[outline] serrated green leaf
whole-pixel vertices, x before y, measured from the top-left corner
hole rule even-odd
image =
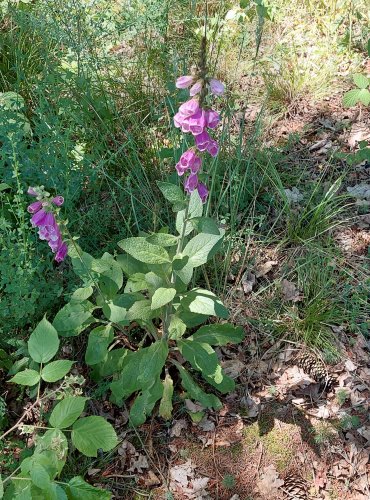
[[[83,302],[87,299],[92,295],[94,290],[92,286],[88,286],[88,287],[79,288],[73,292],[70,302],[72,303],[79,302]]]
[[[88,483],[84,481],[83,477],[76,476],[70,480],[67,487],[66,487],[68,495],[68,500],[110,500],[112,497],[111,493],[105,490],[94,487]]]
[[[193,268],[197,267],[206,263],[212,251],[216,245],[220,242],[223,237],[223,231],[221,234],[217,235],[202,233],[197,235],[190,240],[185,247],[182,253],[189,256],[189,263]]]
[[[87,417],[81,418],[74,423],[72,429],[71,438],[74,445],[80,452],[89,457],[97,457],[97,452],[100,448],[104,451],[109,451],[117,445],[118,441],[117,436],[111,424],[106,421],[103,417],[97,416],[91,416]]]
[[[343,99],[343,105],[347,107],[351,107],[354,106],[359,102],[360,98],[360,94],[361,90],[359,89],[352,89],[344,94]]]
[[[360,102],[366,106],[368,106],[370,103],[370,93],[368,89],[361,89],[359,99]]]
[[[198,342],[207,343],[211,345],[218,346],[223,346],[229,343],[235,344],[239,343],[243,340],[244,336],[244,332],[242,327],[236,327],[230,324],[210,324],[202,327],[195,333],[189,338]]]
[[[170,262],[169,256],[166,250],[158,245],[154,245],[150,243],[143,237],[137,237],[135,238],[130,238],[120,241],[118,244],[121,248],[136,259],[147,264],[162,264]]]
[[[29,369],[20,372],[10,379],[9,382],[11,382],[19,384],[19,385],[32,386],[36,385],[39,381],[40,379],[40,375],[37,371]]]
[[[44,317],[39,323],[31,335],[28,341],[28,351],[33,360],[38,363],[46,363],[52,359],[58,351],[59,345],[59,341],[58,334],[54,326]]]
[[[170,339],[175,340],[179,339],[183,336],[186,331],[186,326],[184,322],[177,316],[176,315],[172,315],[170,321],[169,328],[168,326],[169,337]]]
[[[215,410],[219,410],[222,406],[221,401],[213,394],[209,394],[205,393],[193,379],[186,369],[184,369],[181,365],[177,364],[176,365],[181,375],[182,385],[188,393],[191,399],[200,403],[203,407],[208,408],[212,408]]]
[[[82,397],[69,396],[65,398],[55,406],[50,416],[49,421],[50,425],[58,429],[64,429],[70,427],[78,418],[84,410],[85,404],[88,398]]]
[[[70,370],[74,362],[69,360],[59,360],[49,363],[42,369],[41,376],[42,379],[47,382],[52,383],[57,381],[64,377]]]
[[[369,85],[370,81],[369,80],[365,75],[357,73],[353,75],[353,80],[356,86],[361,89],[366,89]]]
[[[58,331],[59,335],[64,337],[77,336],[90,324],[96,321],[91,312],[94,308],[93,304],[87,300],[82,302],[75,302],[66,304],[56,315],[53,322],[54,328]]]
[[[144,273],[136,273],[131,275],[126,284],[124,290],[125,293],[132,293],[142,291],[147,289],[148,288]]]
[[[170,375],[167,373],[164,381],[162,382],[163,386],[163,393],[159,408],[159,415],[166,420],[170,420],[172,417],[172,411],[173,409],[172,400],[174,388],[173,387],[173,381]]]
[[[87,348],[85,354],[85,360],[88,365],[94,365],[102,362],[107,355],[107,351],[108,347],[112,341],[114,336],[114,332],[111,325],[106,325],[104,326],[100,326],[91,331],[89,335]]]
[[[106,296],[110,298],[114,296],[121,288],[123,283],[123,276],[122,269],[120,265],[114,258],[111,254],[105,252],[100,259],[95,259],[92,263],[92,270],[99,273],[99,287],[102,293]]]
[[[174,184],[166,182],[158,181],[157,180],[157,184],[164,197],[171,203],[175,203],[183,201],[185,197],[182,189],[178,186]]]
[[[126,319],[129,321],[141,320],[144,321],[150,321],[155,315],[151,308],[151,301],[147,299],[136,301],[127,313]]]
[[[176,294],[176,289],[172,288],[158,288],[154,293],[152,298],[151,307],[152,310],[158,309],[162,307],[172,301]]]
[[[121,254],[116,257],[117,264],[118,263],[122,269],[124,274],[129,277],[134,274],[140,273],[144,274],[149,271],[148,267],[145,263],[141,262],[128,254]]]
[[[150,415],[157,401],[162,397],[163,391],[163,387],[161,382],[158,378],[150,387],[143,390],[140,393],[136,398],[130,410],[130,424],[135,427],[143,424],[148,416]]]
[[[191,338],[186,340],[179,340],[177,345],[181,353],[187,361],[191,364],[194,369],[200,371],[205,380],[216,388],[222,393],[226,393],[232,391],[235,386],[235,382],[229,377],[224,374],[218,360],[217,354],[209,344],[193,341]]]
[[[30,475],[33,482],[37,487],[43,490],[47,489],[50,485],[51,481],[48,473],[44,467],[40,464],[36,462],[33,466],[30,471]]]
[[[48,429],[43,436],[38,436],[36,446],[34,451],[34,455],[43,453],[47,453],[51,452],[55,454],[55,462],[56,474],[60,474],[65,464],[68,453],[68,441],[66,437],[62,431],[58,429]],[[47,457],[49,465],[54,461],[49,459],[51,457]]]
[[[107,319],[115,323],[128,324],[127,319],[127,313],[128,311],[140,296],[141,295],[129,294],[121,294],[123,295],[118,295],[111,300],[105,302],[102,308],[104,314]]]

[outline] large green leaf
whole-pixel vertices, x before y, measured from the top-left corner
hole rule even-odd
[[[357,73],[353,75],[353,80],[357,87],[361,89],[366,89],[369,85],[370,81],[365,75]]]
[[[155,312],[151,308],[151,302],[148,298],[143,300],[139,300],[134,303],[127,313],[126,319],[129,321],[136,321],[141,320],[146,322],[149,321],[155,317]]]
[[[178,244],[178,236],[170,235],[172,234],[160,233],[156,233],[146,237],[147,241],[152,244],[161,246],[162,247],[169,247],[174,246]]]
[[[189,263],[193,268],[197,267],[206,263],[210,254],[213,249],[222,238],[224,233],[216,235],[212,234],[202,233],[197,235],[190,240],[185,247],[182,253],[185,255],[189,256]]]
[[[183,202],[185,198],[183,191],[180,187],[174,184],[166,182],[158,181],[157,180],[157,184],[163,195],[170,203],[176,203]]]
[[[117,264],[118,263],[122,269],[124,274],[128,277],[132,276],[134,274],[140,273],[144,274],[148,272],[148,267],[145,263],[141,262],[128,254],[121,254],[116,257]]]
[[[59,341],[58,334],[54,326],[49,323],[44,316],[31,335],[28,341],[28,351],[33,360],[38,363],[46,363],[52,359],[58,351],[59,345]]]
[[[68,254],[71,259],[73,268],[75,273],[79,276],[84,283],[85,286],[93,286],[97,282],[99,278],[99,274],[92,270],[92,266],[94,259],[91,255],[87,253],[82,251],[77,245],[71,245],[68,250]]]
[[[350,107],[355,105],[359,102],[360,102],[366,106],[369,105],[370,101],[370,93],[368,89],[360,89],[356,88],[358,89],[353,89],[345,93],[343,97],[343,105],[347,107]]]
[[[120,372],[123,368],[124,362],[126,356],[130,351],[123,348],[113,349],[112,351],[108,351],[106,358],[101,362],[97,365],[93,365],[94,376],[94,380],[97,380],[102,377],[109,377],[116,373]]]
[[[127,317],[127,312],[132,306],[142,295],[128,294],[121,294],[108,301],[104,303],[102,309],[105,316],[108,320],[115,323],[128,324]]]
[[[40,379],[40,375],[37,371],[30,369],[26,369],[26,370],[19,372],[13,377],[10,380],[10,382],[16,383],[20,385],[31,386],[33,386],[38,383]]]
[[[65,398],[55,406],[50,416],[49,421],[50,425],[58,429],[64,429],[70,427],[78,418],[84,410],[85,404],[88,398],[82,397],[69,396]]]
[[[126,284],[124,290],[125,293],[132,293],[142,291],[147,289],[148,287],[147,283],[145,279],[145,274],[143,273],[135,273],[131,275]]]
[[[187,221],[185,230],[184,235],[188,235],[194,229],[194,225],[192,224],[191,219],[201,217],[203,212],[203,204],[197,190],[194,190],[191,194],[189,202],[189,206],[188,210]],[[183,228],[185,220],[186,210],[182,210],[178,212],[176,220],[176,229],[181,236],[183,233]]]
[[[93,304],[89,301],[84,301],[82,302],[75,302],[67,304],[57,313],[53,321],[53,325],[60,335],[66,337],[79,335],[88,325],[96,321],[91,312],[94,308]]]
[[[167,342],[163,340],[158,340],[149,347],[143,348],[136,352],[129,352],[126,356],[123,362],[123,368],[119,379],[112,382],[110,386],[114,400],[118,405],[125,399],[133,393],[141,389],[145,389],[151,386],[154,380],[158,379],[162,370],[168,355],[168,347]]]
[[[53,464],[56,468],[56,474],[60,474],[65,464],[66,459],[68,454],[68,441],[66,437],[62,431],[58,429],[48,429],[43,436],[38,436],[37,442],[35,447],[34,454],[38,454],[52,450],[56,457],[56,461],[48,459],[50,463],[53,462]]]
[[[227,318],[229,316],[229,312],[222,303],[213,293],[209,291],[204,289],[197,288],[190,291],[182,298],[180,303],[182,308],[191,312],[200,314],[205,315],[211,315],[223,318]]]
[[[89,298],[93,293],[94,290],[92,286],[88,286],[86,287],[80,288],[74,291],[71,297],[70,303],[74,303],[79,302],[83,302]]]
[[[198,402],[206,408],[212,408],[215,410],[219,410],[222,406],[221,401],[213,394],[209,394],[205,393],[193,379],[187,370],[177,363],[176,365],[181,375],[182,385],[188,393],[191,399]]]
[[[176,294],[176,289],[172,288],[158,288],[154,293],[152,298],[151,307],[152,310],[158,309],[162,307],[172,301]]]
[[[158,378],[149,388],[143,389],[139,395],[136,398],[130,410],[130,424],[134,426],[138,426],[144,423],[146,419],[151,413],[154,407],[156,402],[162,397],[163,391],[163,386],[161,381]]]
[[[93,271],[98,272],[100,276],[99,283],[99,287],[101,291],[105,296],[109,297],[113,297],[121,288],[123,284],[123,276],[122,269],[120,265],[114,258],[111,254],[105,252],[101,258],[93,260],[92,267]]]
[[[121,248],[136,259],[147,264],[162,264],[170,262],[169,256],[166,250],[158,245],[154,245],[148,242],[145,237],[133,237],[135,238],[130,238],[120,241],[118,244]]]
[[[234,389],[235,385],[234,381],[229,377],[224,374],[216,353],[210,345],[206,343],[197,342],[190,339],[185,340],[179,340],[177,344],[181,353],[187,361],[191,364],[194,369],[199,371],[205,379],[222,393],[227,393]]]
[[[89,335],[87,348],[85,354],[85,360],[88,365],[94,365],[98,363],[102,362],[107,355],[107,349],[113,339],[114,335],[113,329],[111,325],[106,325],[104,326],[100,326],[91,331]]]
[[[201,327],[201,328],[189,338],[198,342],[206,343],[217,346],[222,346],[230,343],[234,344],[242,341],[244,337],[244,331],[242,327],[235,327],[230,324],[212,324]]]
[[[83,477],[77,476],[70,480],[67,487],[68,499],[71,500],[110,500],[112,497],[111,493],[105,490],[96,488],[84,481]]]
[[[74,362],[69,360],[59,360],[49,363],[42,369],[41,376],[44,381],[51,383],[55,382],[59,380],[65,376],[70,370]]]
[[[80,452],[89,457],[97,457],[97,452],[100,448],[104,451],[109,451],[117,445],[118,441],[117,436],[111,424],[106,421],[103,417],[97,416],[91,416],[87,417],[81,418],[74,423],[72,429],[71,438],[74,445]]]
[[[186,326],[184,322],[177,316],[176,315],[172,315],[170,321],[168,329],[169,334],[169,338],[174,340],[179,339],[183,336],[186,331]]]

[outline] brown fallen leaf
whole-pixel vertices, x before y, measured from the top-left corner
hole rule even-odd
[[[170,437],[179,437],[181,434],[182,430],[187,429],[188,424],[187,423],[185,419],[181,419],[179,420],[175,420],[173,425],[170,431]]]
[[[246,366],[244,363],[237,359],[233,359],[231,360],[227,360],[221,363],[222,365],[223,370],[225,374],[226,375],[234,379],[235,379],[240,376],[241,373],[245,370]]]
[[[258,267],[256,271],[256,278],[259,278],[266,275],[273,267],[273,266],[277,265],[278,261],[267,261],[267,262],[259,266]]]
[[[283,301],[289,301],[296,302],[300,301],[304,298],[303,297],[299,292],[299,291],[294,283],[289,281],[285,279],[283,279],[281,283],[283,299]]]
[[[247,294],[251,293],[256,282],[256,276],[252,273],[250,271],[246,271],[243,275],[241,281],[244,293]]]
[[[266,497],[276,495],[279,488],[284,485],[284,481],[281,479],[279,479],[279,475],[274,465],[273,464],[263,468],[262,473],[257,483],[257,487],[259,491],[262,495],[266,495]]]
[[[161,483],[160,479],[155,475],[153,471],[149,470],[147,475],[144,479],[143,481],[146,487],[152,487],[160,485]]]

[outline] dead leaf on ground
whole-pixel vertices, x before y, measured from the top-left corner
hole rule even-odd
[[[244,293],[247,294],[251,293],[256,282],[256,276],[252,273],[250,271],[246,271],[243,275],[241,281]]]
[[[289,301],[296,302],[301,301],[303,297],[299,292],[299,291],[294,283],[289,281],[285,279],[283,279],[281,283],[282,289],[283,301]]]
[[[273,267],[274,266],[278,264],[278,261],[267,261],[267,262],[257,267],[256,274],[255,274],[257,278],[259,278],[266,275]]]
[[[259,491],[262,495],[266,495],[266,497],[276,495],[279,488],[284,485],[284,481],[281,479],[279,479],[279,475],[274,465],[273,464],[263,468],[260,478],[257,482],[257,487]]]
[[[132,461],[131,466],[128,470],[130,472],[135,472],[136,469],[138,473],[142,473],[143,469],[147,469],[149,466],[147,458],[143,455],[139,455],[138,458]]]
[[[234,379],[235,379],[240,376],[240,374],[244,371],[246,367],[245,363],[244,363],[237,359],[233,359],[231,360],[227,360],[221,363],[222,365],[223,370],[225,374],[226,375]]]
[[[170,437],[179,437],[181,434],[182,430],[187,429],[188,424],[187,423],[185,419],[181,419],[179,420],[175,420],[173,425],[170,431]]]

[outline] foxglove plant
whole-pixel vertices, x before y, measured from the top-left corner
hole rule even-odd
[[[39,187],[29,187],[28,191],[27,191],[30,196],[36,197],[37,201],[30,204],[27,209],[30,214],[32,214],[31,221],[32,226],[38,228],[38,235],[41,240],[46,240],[50,248],[55,255],[55,261],[59,263],[65,259],[68,251],[68,246],[63,240],[59,225],[55,217],[55,207],[59,207],[63,205],[64,201],[63,197],[59,195],[55,197],[51,198],[49,193],[45,191],[43,186]]]

